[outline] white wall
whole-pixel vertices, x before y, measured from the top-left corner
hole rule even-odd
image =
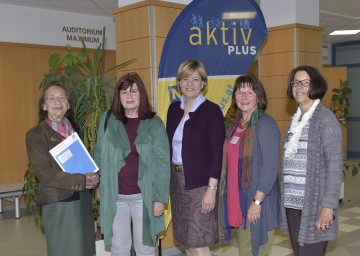
[[[102,35],[99,33],[105,26],[106,30],[106,39],[105,48],[109,50],[116,50],[115,35],[115,25],[113,17],[96,16],[81,14],[56,11],[18,6],[12,5],[0,4],[0,42],[8,42],[34,44],[58,46],[64,46],[69,44],[73,47],[82,47],[81,42],[78,40],[81,35],[89,40],[86,44],[88,48],[96,48],[102,40]],[[72,32],[65,32],[69,30]]]
[[[260,0],[260,6],[266,22],[268,28],[278,26],[289,24],[297,23],[316,26],[319,26],[319,0],[270,0]]]

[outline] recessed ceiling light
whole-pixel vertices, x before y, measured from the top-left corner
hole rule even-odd
[[[356,34],[360,32],[360,30],[335,30],[337,31],[333,31],[333,32],[329,34],[332,35],[352,35]]]

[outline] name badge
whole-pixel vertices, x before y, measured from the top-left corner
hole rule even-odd
[[[230,142],[230,143],[235,145],[235,143],[236,145],[239,140],[239,137],[237,136],[233,136]]]

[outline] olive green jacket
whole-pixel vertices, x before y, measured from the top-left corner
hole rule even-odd
[[[158,202],[167,203],[169,190],[170,176],[170,167],[169,144],[164,125],[159,116],[155,116],[151,119],[141,120],[137,132],[137,137],[135,141],[135,145],[139,156],[138,185],[140,188],[143,199],[143,245],[154,246],[157,234],[166,229],[163,215],[158,218],[154,217],[152,212],[153,202]],[[116,119],[114,115],[110,115],[106,131],[104,132],[105,113],[102,118],[99,127],[97,141],[95,149],[94,159],[100,169],[100,192],[101,196],[100,213],[100,221],[101,231],[104,235],[105,244],[110,245],[112,236],[112,226],[116,211],[116,202],[118,195],[118,173],[125,164],[125,158],[131,151],[127,133],[122,122]]]
[[[26,143],[28,158],[37,178],[39,179],[40,183],[38,192],[36,196],[36,205],[42,205],[57,202],[63,200],[72,196],[75,191],[84,191],[86,186],[85,174],[71,174],[63,172],[59,165],[56,162],[54,158],[50,155],[49,150],[57,145],[61,142],[61,138],[44,120],[37,125],[28,131],[26,137]]]

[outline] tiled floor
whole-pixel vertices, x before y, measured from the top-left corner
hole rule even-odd
[[[326,255],[329,256],[360,256],[360,173],[354,177],[348,177],[345,181],[345,196],[340,204],[339,221],[339,231],[337,239],[329,243],[328,249]],[[14,217],[14,211],[6,211],[0,215],[0,256],[46,256],[46,245],[44,237],[39,231],[35,229],[32,218],[25,215],[24,209],[21,209],[21,218],[17,220]],[[292,255],[291,246],[287,235],[284,235],[281,231],[276,230],[274,241],[272,243],[270,256],[287,256]],[[236,239],[233,239],[229,246],[224,247],[212,250],[212,255],[216,255],[229,256],[238,255]],[[171,255],[176,256],[184,255],[179,248],[171,248],[162,251],[162,255],[167,256]],[[4,207],[5,211],[8,208]]]
[[[347,175],[347,179],[345,181],[345,195],[340,204],[339,217],[339,230],[337,238],[335,241],[331,241],[328,246],[326,256],[360,256],[360,173],[356,176],[351,178],[351,175]],[[293,255],[290,242],[289,237],[281,232],[280,230],[276,230],[274,239],[273,239],[270,251],[270,256],[288,256]],[[237,244],[236,237],[232,239],[232,240],[229,246],[224,247],[212,250],[212,255],[220,256],[229,256],[238,255]],[[184,255],[183,253],[171,254],[166,254],[167,250],[163,250],[165,255],[175,255],[177,256]],[[360,159],[355,159],[350,162],[360,162]]]

